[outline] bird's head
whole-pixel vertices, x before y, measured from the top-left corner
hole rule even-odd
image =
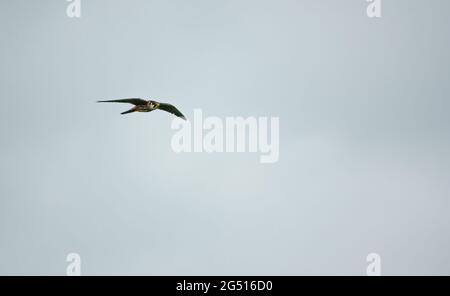
[[[148,106],[152,109],[156,108],[157,104],[157,102],[150,100],[148,102]]]

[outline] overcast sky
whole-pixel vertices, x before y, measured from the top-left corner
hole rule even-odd
[[[381,254],[383,275],[450,275],[450,100],[450,2],[446,0],[409,0],[383,1],[382,19],[368,19],[365,0],[151,0],[82,0],[81,19],[67,18],[65,0],[0,0],[0,95],[3,103],[0,109],[0,275],[65,275],[67,253],[81,254],[83,275],[365,275],[367,253]],[[129,105],[96,105],[95,100],[142,96],[173,103],[189,118],[195,108],[201,108],[205,116],[276,116],[280,118],[280,160],[275,164],[261,164],[256,153],[174,153],[170,145],[172,115],[162,112],[120,115]]]

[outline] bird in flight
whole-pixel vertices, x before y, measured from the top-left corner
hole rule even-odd
[[[163,110],[183,119],[186,120],[185,116],[174,106],[170,104],[157,102],[152,100],[145,100],[138,98],[128,98],[124,99],[99,101],[96,102],[103,103],[129,103],[135,105],[131,109],[121,113],[121,115],[136,112],[150,112],[158,109]]]

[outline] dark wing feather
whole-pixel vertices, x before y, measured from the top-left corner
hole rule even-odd
[[[103,101],[99,101],[97,102],[119,103],[128,103],[136,105],[146,105],[147,103],[148,102],[142,99],[136,98],[125,98],[127,99],[109,100]]]
[[[160,109],[175,115],[178,117],[182,118],[182,119],[186,120],[185,116],[174,106],[170,104],[162,103],[160,103],[158,107],[158,109]]]

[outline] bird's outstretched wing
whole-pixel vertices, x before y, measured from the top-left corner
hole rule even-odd
[[[186,120],[186,117],[174,106],[170,104],[164,103],[160,103],[158,107],[158,109],[160,109],[175,115],[178,117],[182,118],[182,119]]]
[[[98,101],[96,102],[107,103],[129,103],[137,106],[138,105],[146,105],[147,103],[148,102],[142,99],[136,98],[125,98],[127,99],[109,100],[102,101]]]

